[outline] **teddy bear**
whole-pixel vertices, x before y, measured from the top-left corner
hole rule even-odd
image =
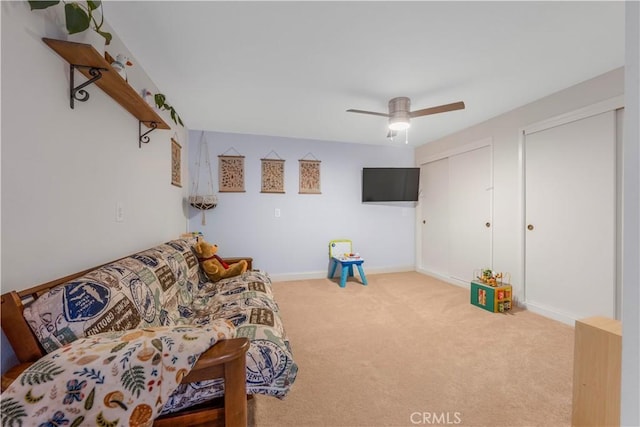
[[[247,260],[241,260],[235,263],[229,264],[225,262],[216,254],[218,249],[218,245],[213,245],[201,239],[193,247],[203,270],[209,279],[213,282],[243,274],[247,269]]]

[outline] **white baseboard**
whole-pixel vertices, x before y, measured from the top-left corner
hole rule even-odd
[[[420,273],[437,279],[448,283],[468,289],[470,288],[470,283],[451,277],[442,275],[429,270],[419,268],[415,270]]]
[[[272,282],[294,281],[297,280],[307,280],[325,278],[327,277],[327,271],[315,271],[317,272],[293,273],[273,274],[269,273]]]
[[[301,280],[306,280],[327,278],[328,274],[327,269],[322,271],[293,273],[269,274],[272,282],[279,282]],[[365,275],[375,274],[392,273],[412,271],[416,271],[415,266],[411,265],[412,266],[401,266],[377,268],[368,268],[363,266]],[[339,278],[339,273],[337,270],[334,277]],[[359,277],[358,271],[354,271],[355,276]]]
[[[539,314],[543,316],[566,324],[571,326],[575,326],[576,318],[566,313],[560,312],[551,308],[546,307],[542,306],[529,302],[519,302],[518,305],[534,313]]]

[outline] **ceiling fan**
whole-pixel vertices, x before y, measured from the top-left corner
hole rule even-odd
[[[410,125],[410,119],[412,118],[462,109],[466,108],[464,102],[457,102],[423,109],[414,111],[410,111],[410,99],[407,97],[397,97],[390,100],[388,104],[389,113],[383,113],[354,109],[345,110],[349,112],[382,116],[389,118],[389,132],[387,137],[392,138],[397,134],[397,131],[409,129]]]

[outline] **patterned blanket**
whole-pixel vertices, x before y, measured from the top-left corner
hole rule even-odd
[[[1,408],[3,426],[33,426],[44,427],[92,425],[103,426],[150,426],[175,388],[190,371],[201,353],[221,339],[234,338],[235,328],[231,322],[219,319],[205,326],[174,326],[147,328],[116,332],[108,332],[77,340],[43,357],[22,373],[2,395]]]
[[[246,337],[251,341],[246,356],[246,385],[248,394],[261,394],[284,398],[295,380],[298,369],[273,295],[271,280],[266,272],[248,271],[241,275],[211,283],[202,271],[192,250],[196,239],[178,239],[154,247],[98,268],[50,290],[25,307],[23,315],[44,349],[49,353],[78,340],[110,331],[141,330],[163,326],[205,326],[222,318],[233,323],[237,337]],[[224,395],[224,381],[220,378],[180,385],[165,402],[160,414],[171,413]]]

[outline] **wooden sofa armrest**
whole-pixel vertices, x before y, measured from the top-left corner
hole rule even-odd
[[[235,338],[220,341],[200,355],[198,360],[188,375],[183,378],[182,383],[187,383],[206,380],[223,377],[225,373],[222,369],[225,369],[225,365],[239,361],[243,363],[243,375],[244,373],[245,357],[246,353],[249,348],[249,340],[246,338]],[[241,384],[244,388],[245,383],[245,379],[243,376]],[[213,375],[214,372],[219,375]]]
[[[236,338],[220,341],[202,354],[188,375],[183,378],[182,383],[187,383],[223,377],[225,385],[224,404],[223,410],[219,407],[199,408],[197,414],[188,411],[165,415],[154,420],[154,427],[168,427],[182,424],[191,426],[198,425],[205,425],[246,426],[248,418],[247,413],[246,374],[246,353],[249,348],[249,340],[245,338]]]
[[[27,363],[22,363],[11,368],[1,376],[1,391],[4,392],[19,376],[22,372],[33,364],[29,362]]]

